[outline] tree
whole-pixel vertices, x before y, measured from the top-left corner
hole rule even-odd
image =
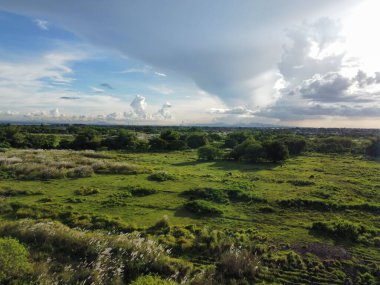
[[[101,142],[101,138],[98,134],[94,129],[89,128],[83,130],[77,135],[72,143],[73,148],[78,149],[96,149],[100,146]]]
[[[139,141],[137,137],[136,133],[121,129],[116,136],[107,139],[104,143],[104,145],[108,147],[110,149],[120,149],[131,150],[135,150],[137,149],[139,145]]]
[[[26,144],[27,146],[32,148],[47,149],[53,149],[58,147],[60,142],[60,138],[56,135],[35,134],[31,134],[26,136]]]
[[[224,143],[224,147],[227,148],[233,148],[240,144],[241,144],[249,139],[253,139],[252,135],[250,132],[246,131],[236,131],[228,134],[226,139]]]
[[[13,147],[24,147],[25,145],[25,138],[24,134],[21,133],[20,128],[20,127],[12,125],[9,125],[4,128],[4,136],[7,142]]]
[[[244,154],[245,155],[243,155],[245,159],[251,162],[256,162],[260,160],[264,157],[264,149],[261,143],[255,141],[250,143],[245,147]]]
[[[305,139],[301,138],[287,138],[286,140],[285,138],[285,143],[289,151],[289,154],[292,155],[298,155],[302,153],[305,149],[306,147],[306,143]]]
[[[220,158],[221,158],[222,155],[220,150],[218,148],[208,145],[206,146],[200,147],[198,150],[198,158],[201,160],[214,160]]]
[[[154,137],[150,139],[149,142],[150,149],[155,150],[164,150],[168,148],[168,142],[160,137]]]
[[[377,139],[372,141],[370,145],[366,148],[366,155],[370,156],[371,157],[380,157],[380,138]]]
[[[246,148],[251,144],[256,143],[256,141],[250,138],[235,146],[231,152],[230,152],[229,156],[232,158],[237,160],[243,158],[246,152]]]
[[[265,146],[265,151],[266,157],[269,161],[277,163],[275,162],[277,162],[286,160],[289,156],[289,153],[287,148],[282,142],[276,141],[272,141],[274,142],[267,143]]]
[[[168,143],[168,149],[173,150],[183,150],[187,148],[187,144],[185,140],[174,140],[176,141],[172,141]]]
[[[187,145],[191,148],[198,148],[207,144],[208,144],[207,134],[205,133],[192,133],[187,139]]]
[[[161,132],[160,137],[162,139],[168,142],[172,141],[177,140],[180,138],[180,133],[176,131],[171,130],[167,130],[163,132]]]

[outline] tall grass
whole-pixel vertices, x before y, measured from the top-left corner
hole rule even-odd
[[[90,177],[96,174],[130,174],[145,173],[149,172],[144,168],[127,162],[111,161],[112,156],[104,153],[86,152],[78,152],[67,150],[12,150],[4,153],[4,156],[0,156],[0,171],[7,173],[12,177],[23,180],[42,180],[68,178],[77,178]]]

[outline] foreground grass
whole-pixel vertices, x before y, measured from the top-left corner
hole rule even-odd
[[[311,154],[289,159],[285,165],[269,164],[246,164],[230,161],[198,162],[194,151],[166,153],[138,153],[106,152],[102,153],[63,151],[34,151],[12,150],[2,154],[0,190],[2,210],[1,219],[10,221],[25,218],[57,220],[72,227],[130,232],[136,230],[143,232],[162,244],[174,249],[175,256],[197,264],[214,264],[224,251],[239,240],[244,244],[249,244],[245,238],[275,249],[267,259],[269,274],[261,272],[261,280],[270,280],[269,275],[275,276],[274,280],[283,283],[309,280],[305,271],[307,254],[313,254],[320,260],[345,260],[364,264],[380,264],[379,234],[380,224],[380,164],[357,157]],[[198,232],[187,225],[193,225],[208,232],[217,231],[223,236],[227,233],[236,233],[250,229],[252,233],[243,232],[239,238],[235,236],[231,242],[221,246],[221,238],[217,243],[219,249],[205,255],[199,245]],[[301,261],[291,261],[299,266],[281,266],[276,271],[270,266],[271,262],[299,258],[295,256],[288,257],[291,251],[301,255]],[[56,168],[63,173],[54,177],[40,175],[41,167]],[[94,170],[88,175],[67,175],[84,164]],[[326,268],[320,282],[314,279],[315,284],[339,284],[340,277],[336,276],[327,282]],[[364,226],[367,230],[355,232],[355,239],[344,238],[356,224]],[[329,225],[338,222],[347,223],[349,230],[345,227],[342,235]],[[154,226],[165,216],[170,221],[169,229]],[[315,230],[321,222],[326,224],[327,231]],[[224,257],[230,263],[234,255]],[[27,167],[35,168],[25,174]]]

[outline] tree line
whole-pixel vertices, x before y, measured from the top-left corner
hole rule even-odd
[[[298,155],[306,151],[325,153],[345,154],[349,153],[363,155],[376,158],[380,156],[380,137],[366,137],[334,136],[322,134],[310,135],[300,135],[290,132],[281,131],[277,132],[271,129],[251,130],[234,130],[230,131],[194,128],[143,127],[139,132],[119,127],[79,126],[58,127],[42,126],[26,126],[4,125],[0,127],[0,148],[9,148],[64,149],[85,150],[83,149],[104,150],[147,151],[171,151],[191,149],[198,149],[199,159],[206,160],[225,159],[242,160],[250,162],[267,161],[277,162],[286,160],[290,156]]]

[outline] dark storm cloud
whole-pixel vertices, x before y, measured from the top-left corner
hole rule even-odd
[[[264,105],[274,100],[272,86],[276,80],[277,64],[280,58],[285,28],[308,18],[318,17],[326,13],[332,15],[356,2],[352,0],[321,0],[317,1],[291,0],[286,1],[268,0],[213,1],[195,0],[173,1],[167,0],[158,1],[148,0],[143,1],[105,0],[94,1],[90,0],[68,0],[64,1],[52,0],[13,0],[0,2],[0,8],[34,17],[42,18],[64,27],[96,45],[120,51],[130,57],[139,59],[161,70],[172,70],[190,78],[201,88],[209,93],[217,95],[225,102],[231,105]],[[318,35],[321,43],[327,42],[335,35],[327,33]],[[326,29],[321,21],[319,29]],[[290,64],[297,64],[291,60]]]

